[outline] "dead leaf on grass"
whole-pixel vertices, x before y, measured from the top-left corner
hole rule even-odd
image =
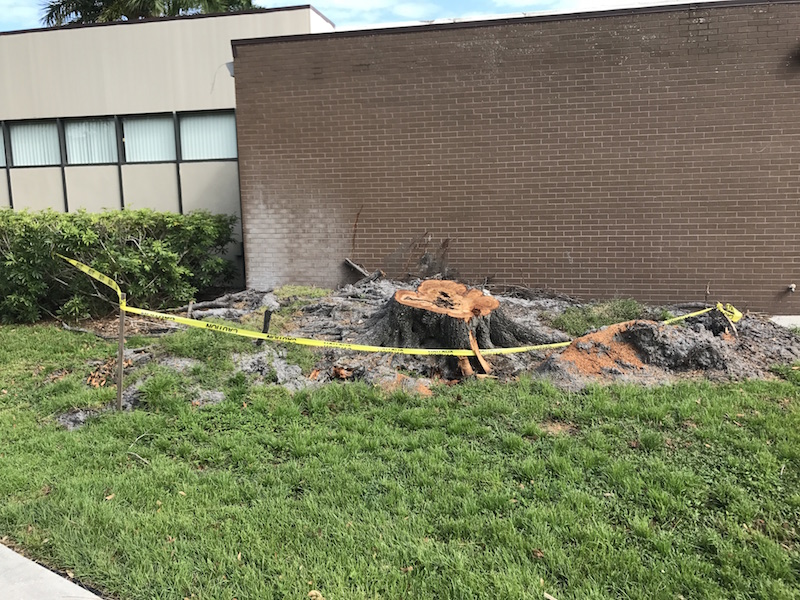
[[[59,381],[68,375],[70,373],[65,369],[59,369],[49,374],[45,379],[45,383],[51,383]]]
[[[334,366],[332,369],[332,374],[334,378],[345,380],[352,378],[353,374],[353,370],[345,367],[339,366]]]
[[[103,387],[108,383],[114,384],[116,381],[117,361],[115,357],[111,357],[93,371],[87,378],[86,383],[94,388]],[[123,361],[123,368],[128,368],[133,365],[133,361],[129,359]]]
[[[105,497],[105,500],[109,501],[114,499],[115,497],[115,493],[113,493]]]
[[[433,391],[427,386],[421,382],[418,382],[416,386],[415,385],[415,390],[419,395],[427,397],[433,397]]]

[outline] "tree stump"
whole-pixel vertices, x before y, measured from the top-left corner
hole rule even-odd
[[[458,360],[460,371],[466,376],[472,375],[477,368],[488,374],[492,367],[480,352],[480,348],[513,347],[540,342],[541,336],[509,319],[503,311],[498,300],[477,289],[468,289],[466,285],[450,280],[426,280],[421,283],[416,291],[408,290],[398,290],[392,299],[371,317],[368,326],[372,334],[369,342],[376,345],[417,348],[472,349],[476,354],[476,358],[462,357]]]

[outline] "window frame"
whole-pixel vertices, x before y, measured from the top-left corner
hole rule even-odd
[[[118,132],[117,131],[119,147],[122,151],[118,157],[119,165],[172,164],[180,162],[180,154],[179,141],[176,136],[177,132],[173,133],[173,142],[175,153],[175,158],[164,160],[129,161],[127,155],[127,149],[125,145],[124,123],[126,119],[143,119],[159,117],[168,118],[173,121],[173,130],[174,132],[175,113],[165,112],[159,112],[155,113],[142,113],[124,114],[116,115],[119,123]]]
[[[178,184],[178,213],[183,214],[181,171],[181,164],[206,163],[238,163],[239,157],[237,112],[235,107],[201,110],[141,113],[87,115],[47,118],[19,119],[0,119],[0,139],[3,143],[5,164],[0,164],[0,171],[5,171],[7,183],[10,208],[14,208],[12,181],[12,171],[16,169],[60,169],[63,191],[65,212],[70,212],[66,173],[68,169],[90,167],[116,167],[119,181],[120,209],[125,209],[123,174],[125,165],[174,165]],[[217,114],[232,115],[233,119],[236,150],[235,157],[225,158],[184,159],[181,144],[181,119],[188,116],[203,116]],[[81,163],[69,163],[68,159],[66,131],[70,123],[92,120],[108,120],[113,123],[117,156],[116,162]],[[124,133],[124,121],[128,120],[154,118],[171,119],[174,148],[174,158],[163,160],[129,161],[127,157]],[[59,162],[50,164],[24,165],[15,165],[11,132],[15,125],[34,124],[55,124],[58,139]]]
[[[8,132],[6,148],[6,168],[11,169],[58,168],[63,166],[65,158],[62,140],[62,128],[59,119],[55,118],[49,119],[29,119],[4,121],[4,130]],[[57,137],[59,152],[59,161],[54,163],[30,165],[19,165],[15,164],[12,140],[12,131],[15,125],[27,125],[29,124],[53,124],[56,128]]]
[[[0,159],[4,162],[0,165],[0,169],[6,170],[9,165],[8,146],[10,144],[6,144],[6,133],[5,135],[6,127],[4,121],[0,121],[0,143],[2,146],[0,154]]]
[[[121,132],[118,123],[118,117],[115,115],[100,115],[96,116],[76,117],[61,118],[63,134],[63,145],[65,150],[63,158],[63,163],[65,167],[81,167],[114,166],[123,164],[120,159],[120,154]],[[91,120],[108,120],[114,125],[114,141],[117,154],[117,160],[112,162],[92,163],[69,163],[69,154],[67,150],[67,142],[66,131],[68,123],[87,121]]]
[[[236,139],[236,156],[232,158],[191,159],[186,159],[183,157],[182,144],[178,136],[179,145],[181,145],[181,151],[178,162],[190,164],[194,163],[215,162],[227,162],[238,161],[238,132],[235,109],[214,109],[212,110],[206,110],[186,111],[176,112],[177,126],[177,135],[180,136],[180,127],[181,119],[186,116],[200,116],[218,114],[232,114],[234,118],[234,128]]]

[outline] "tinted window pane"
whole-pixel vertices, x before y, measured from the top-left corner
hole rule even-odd
[[[236,128],[235,117],[233,113],[213,113],[201,115],[186,115],[180,117],[180,131],[182,160],[190,160],[233,159],[237,157]]]
[[[32,166],[57,165],[61,164],[58,130],[55,122],[46,122],[42,123],[18,123],[10,125],[11,148],[14,166]]]
[[[67,121],[64,127],[68,164],[94,164],[117,163],[117,154],[116,131],[113,119],[90,119],[83,121]]]
[[[172,161],[176,160],[175,136],[173,120],[171,116],[159,116],[155,117],[140,117],[123,119],[123,125],[125,156],[127,162],[147,162]]]

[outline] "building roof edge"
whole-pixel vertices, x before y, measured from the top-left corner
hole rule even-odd
[[[75,23],[59,26],[33,28],[0,32],[0,36],[4,36],[59,31],[69,31],[100,27],[129,26],[210,18],[214,18],[271,13],[300,10],[310,10],[316,13],[329,22],[331,21],[310,4],[271,8],[257,8],[234,12],[214,13],[202,13],[164,17],[156,17],[131,21],[115,21],[100,23]]]
[[[457,19],[396,25],[390,24],[384,26],[320,33],[237,39],[231,41],[234,58],[237,47],[257,44],[280,43],[326,38],[345,38],[400,34],[416,32],[493,27],[508,24],[554,22],[623,16],[638,14],[652,14],[677,12],[691,10],[721,9],[736,7],[775,5],[780,4],[800,4],[800,0],[723,0],[711,2],[692,2],[638,7],[606,9],[576,12],[536,14],[516,14],[481,17],[474,19]]]

